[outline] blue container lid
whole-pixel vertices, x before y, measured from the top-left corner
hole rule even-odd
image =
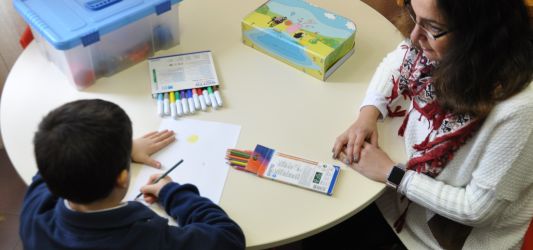
[[[155,13],[159,15],[171,9],[171,6],[183,0],[69,0],[65,1],[61,0],[13,0],[14,6],[21,16],[53,46],[59,50],[69,50],[82,44],[86,46],[99,41],[101,36]]]

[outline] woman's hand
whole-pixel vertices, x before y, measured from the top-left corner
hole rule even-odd
[[[160,132],[155,131],[145,135],[143,137],[133,140],[132,153],[132,157],[133,161],[146,164],[159,169],[161,167],[161,163],[151,158],[149,156],[158,151],[166,146],[175,140],[174,133],[173,131],[164,130]]]
[[[378,182],[387,183],[387,176],[391,170],[391,169],[396,163],[390,159],[386,152],[385,152],[380,148],[364,141],[360,152],[361,156],[358,162],[353,162],[350,164],[346,164],[361,174],[370,179]],[[343,156],[340,156],[339,160],[346,162],[347,158]],[[346,154],[345,150],[347,150],[346,146],[343,151]]]
[[[360,157],[361,148],[365,140],[369,140],[371,144],[377,147],[378,146],[378,142],[377,119],[381,112],[374,106],[366,106],[361,109],[360,114],[356,122],[352,125],[342,134],[336,139],[333,151],[333,158],[338,158],[339,154],[342,150],[345,152],[346,156],[344,160],[341,161],[348,165],[352,162],[356,162]],[[343,147],[347,147],[345,151],[343,149]]]
[[[158,183],[152,184],[153,180],[154,181],[162,175],[161,173],[159,174],[155,174],[151,175],[146,185],[142,186],[140,190],[143,194],[146,202],[150,203],[154,202],[158,200],[159,193],[162,188],[167,184],[173,181],[172,180],[169,176],[166,176],[157,182]]]

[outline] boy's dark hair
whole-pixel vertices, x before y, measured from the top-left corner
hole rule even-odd
[[[96,99],[94,100],[81,100],[68,103],[50,112],[41,122],[34,138],[34,145],[35,155],[39,171],[51,192],[55,195],[79,204],[88,204],[106,198],[113,189],[118,175],[125,169],[129,170],[132,146],[132,130],[131,121],[123,109],[111,102]]]

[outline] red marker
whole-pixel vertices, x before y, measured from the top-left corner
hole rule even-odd
[[[194,105],[195,109],[200,109],[200,106],[199,97],[197,93],[196,89],[192,89],[192,93]]]

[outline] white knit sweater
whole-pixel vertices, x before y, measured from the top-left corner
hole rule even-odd
[[[434,179],[408,170],[399,190],[414,202],[410,205],[403,231],[398,235],[408,249],[442,249],[433,236],[427,223],[436,213],[473,228],[465,244],[463,249],[521,249],[522,241],[533,215],[533,90],[529,87],[508,100],[498,103],[467,144],[460,148],[438,177]],[[401,43],[396,50],[389,54],[379,66],[372,79],[363,105],[373,105],[380,109],[383,117],[387,116],[385,96],[390,96],[392,88],[391,79],[393,75],[397,78],[399,74],[398,70],[406,51],[399,46],[405,44],[410,45],[408,40]],[[405,133],[405,145],[409,159],[414,151],[413,146],[423,141],[430,132],[427,119],[416,110],[412,110]],[[407,206],[407,200],[400,204],[401,194],[389,190],[375,201],[391,227]]]

